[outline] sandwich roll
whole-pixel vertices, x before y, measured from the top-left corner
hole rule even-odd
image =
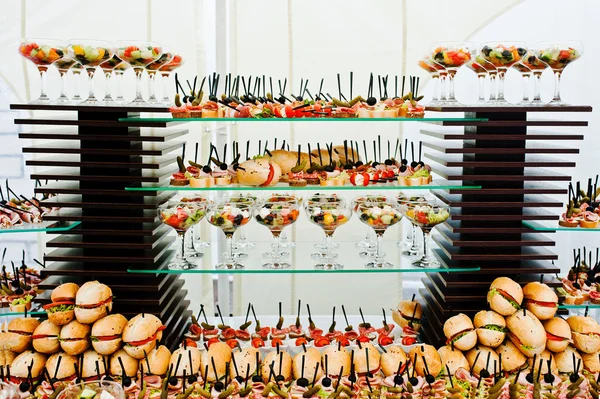
[[[558,309],[558,297],[553,289],[548,286],[548,285],[537,282],[531,282],[523,287],[523,292],[526,308],[536,316],[540,320],[548,320],[554,317]]]
[[[281,170],[281,174],[284,175],[290,172],[292,168],[296,167],[298,164],[302,164],[302,162],[306,161],[305,165],[303,169],[304,170],[308,169],[310,166],[309,158],[308,154],[300,152],[300,163],[298,163],[298,153],[284,150],[273,150],[268,158],[269,159],[274,162],[277,163]]]
[[[469,363],[469,366],[473,374],[480,376],[482,371],[485,370],[491,375],[493,375],[493,368],[494,362],[499,366],[499,357],[497,353],[492,349],[488,347],[482,346],[477,346],[472,349],[466,353],[466,358]]]
[[[7,375],[8,367],[6,366],[10,366],[17,355],[16,354],[16,353],[8,350],[4,350],[0,349],[0,373],[2,373],[2,375]]]
[[[459,368],[462,368],[469,371],[469,363],[464,355],[460,350],[451,348],[450,346],[444,346],[437,350],[442,363],[442,371],[445,371],[447,366],[453,376]]]
[[[162,376],[166,375],[169,365],[171,353],[164,345],[161,345],[151,351],[147,354],[147,358],[142,359],[139,363],[139,367],[140,371],[147,375],[151,375]]]
[[[431,375],[436,376],[442,371],[442,364],[440,356],[434,346],[424,344],[422,345],[417,345],[410,350],[408,357],[412,363],[418,376],[424,377],[428,374],[427,369]],[[423,358],[425,360],[428,366],[426,367]]]
[[[487,301],[489,304],[490,308],[503,316],[510,316],[520,309],[523,299],[523,290],[519,284],[507,277],[499,277],[493,281],[487,295]]]
[[[337,165],[340,159],[338,154],[333,150],[330,158],[329,153],[326,149],[320,149],[320,157],[318,149],[313,149],[310,154],[311,156],[311,163],[316,164],[320,166],[327,166],[331,164]]]
[[[122,340],[125,345],[125,351],[131,356],[138,360],[144,358],[144,352],[148,353],[154,349],[162,337],[162,332],[165,328],[159,318],[151,314],[144,313],[137,315],[127,322],[122,333]]]
[[[128,320],[120,314],[112,314],[114,315],[109,315],[95,322],[92,327],[91,332],[91,340],[94,350],[102,355],[110,355],[117,351],[121,347],[122,341],[122,333]]]
[[[282,381],[289,382],[292,378],[292,359],[288,352],[280,350],[279,354],[275,351],[270,351],[264,359],[262,366],[262,376],[264,381],[267,381],[271,372],[271,365],[276,378],[281,374],[285,380]]]
[[[396,309],[392,311],[392,315],[394,322],[402,328],[408,326],[416,332],[418,332],[421,326],[422,308],[419,302],[415,300],[416,301],[401,300],[398,304]]]
[[[57,326],[61,326],[67,324],[75,318],[74,308],[76,295],[80,287],[74,283],[66,283],[58,286],[52,291],[51,298],[52,303],[43,306],[48,316],[48,320]]]
[[[478,337],[470,318],[466,315],[461,313],[452,317],[451,317],[444,323],[443,330],[447,339],[446,344],[454,347],[459,350],[466,351],[474,347],[477,343]]]
[[[386,348],[387,352],[383,353],[380,360],[381,364],[381,368],[385,376],[391,376],[396,375],[399,367],[405,368],[407,364],[407,357],[405,353],[401,347],[396,345],[391,345]]]
[[[197,375],[203,365],[202,362],[202,355],[199,349],[195,347],[188,346],[187,348],[181,347],[171,353],[169,368],[172,367],[173,373],[172,375],[176,377],[183,377],[184,373],[187,376]],[[181,360],[179,363],[179,367],[177,367],[178,359],[181,354]],[[209,364],[209,368],[213,365]],[[234,368],[232,364],[230,368]]]
[[[321,361],[321,353],[315,348],[309,347],[305,352],[303,351],[297,354],[293,359],[292,366],[294,379],[300,379],[302,376],[312,382],[313,377],[315,374],[315,370],[318,366],[316,377],[317,382],[321,378],[322,374]],[[303,364],[304,359],[304,368],[302,368]]]
[[[541,354],[546,346],[546,333],[542,324],[537,317],[527,310],[523,309],[506,318],[509,338],[515,345],[525,356],[530,357]]]
[[[112,309],[112,292],[109,287],[96,281],[90,281],[82,285],[77,292],[75,299],[75,309],[74,311],[77,321],[82,324],[92,324],[96,321],[109,314]]]
[[[548,350],[544,350],[536,359],[535,370],[539,370],[540,361],[542,361],[541,375],[548,374],[548,361],[549,359],[551,364],[550,368],[552,373],[557,373],[558,371],[554,357],[552,353]],[[533,362],[534,358],[528,358],[528,367],[532,370]]]
[[[352,147],[351,142],[347,146],[345,151],[344,145],[338,145],[333,147],[333,151],[338,156],[340,164],[344,165],[349,162],[352,162],[353,158],[355,162],[361,161],[358,151]],[[345,157],[347,152],[347,158]]]
[[[596,352],[598,353],[587,354],[587,353],[582,355],[584,369],[590,373],[594,374],[600,372],[600,352]]]
[[[86,351],[90,344],[89,338],[91,327],[86,324],[81,324],[76,320],[74,320],[62,327],[60,333],[60,345],[63,351],[70,355],[78,355]]]
[[[31,338],[34,350],[44,354],[51,354],[59,352],[61,350],[60,346],[59,337],[61,327],[53,324],[50,320],[45,320],[36,328]]]
[[[204,374],[206,365],[208,365],[208,374],[203,376],[204,380],[210,382],[214,382],[225,375],[226,371],[226,364],[231,362],[232,352],[231,348],[225,342],[217,342],[210,345],[208,351],[202,351],[201,364],[205,366],[201,370]],[[216,368],[217,376],[215,376],[215,369],[212,365],[213,359]]]
[[[575,315],[568,317],[567,322],[571,328],[573,341],[575,348],[584,353],[591,354],[600,351],[600,325],[592,317]]]
[[[96,377],[99,375],[104,376],[107,371],[105,367],[108,363],[108,357],[104,357],[91,349],[84,352],[81,361],[82,363],[81,368],[82,372],[81,377],[85,379]]]
[[[327,370],[330,378],[338,377],[339,371],[343,368],[342,376],[346,376],[350,375],[351,363],[351,357],[349,352],[343,346],[338,350],[337,345],[328,345],[322,353],[321,359],[324,370]]]
[[[493,311],[486,311],[484,310],[477,313],[474,318],[474,324],[478,338],[479,344],[493,348],[498,347],[504,340],[506,336],[506,323],[504,317]]]
[[[123,377],[123,367],[126,376],[130,377],[134,377],[137,375],[139,364],[138,360],[128,355],[124,349],[120,349],[114,352],[110,358],[109,367],[109,374],[113,377]]]
[[[18,355],[13,361],[10,366],[11,376],[21,382],[27,381],[29,374],[29,370],[31,367],[31,377],[33,381],[37,381],[41,377],[43,377],[43,372],[46,361],[46,356],[31,350],[28,350]]]
[[[575,373],[575,364],[576,366],[580,360],[583,365],[583,360],[581,356],[577,350],[572,346],[568,346],[563,352],[555,353],[554,357],[559,373],[569,375]]]
[[[30,348],[32,344],[32,336],[35,330],[39,326],[40,322],[36,319],[30,318],[17,318],[10,321],[6,332],[0,344],[1,345],[0,349],[9,350],[17,353],[21,353]]]
[[[373,346],[370,342],[361,344],[361,347],[357,347],[353,349],[354,355],[354,369],[356,373],[361,374],[366,373],[370,373],[375,374],[379,370],[380,366],[380,360],[381,356],[377,348]]]
[[[509,374],[515,374],[528,366],[527,359],[517,347],[509,340],[507,340],[496,348],[496,352],[498,356],[502,358],[502,370]]]
[[[76,378],[77,371],[74,364],[78,364],[79,360],[76,356],[69,355],[63,352],[55,353],[48,357],[45,366],[46,369],[51,378],[55,378],[59,381],[71,381]]]
[[[545,329],[547,338],[546,347],[549,350],[553,352],[563,352],[572,342],[572,335],[571,328],[567,322],[567,321],[559,317],[554,317],[554,318],[544,321],[543,325]]]
[[[230,378],[232,379],[239,375],[244,381],[249,378],[250,378],[256,373],[257,369],[257,364],[256,357],[258,354],[259,362],[261,357],[259,350],[253,347],[248,347],[236,352],[233,355],[233,356],[237,365],[238,375],[236,375],[235,367],[230,367]]]
[[[259,157],[261,158],[252,159],[241,163],[237,171],[238,184],[249,186],[273,186],[279,182],[282,172],[280,167],[276,162],[264,157]]]

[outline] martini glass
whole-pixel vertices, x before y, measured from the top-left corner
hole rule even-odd
[[[185,249],[185,258],[198,258],[203,256],[203,254],[195,249],[194,243],[195,231],[196,226],[200,227],[200,224],[196,224],[192,228],[186,236]],[[210,203],[210,200],[200,195],[182,198],[181,201],[182,202],[198,203],[207,208]]]
[[[158,212],[159,217],[163,223],[168,225],[175,229],[177,233],[177,246],[178,250],[174,261],[169,265],[169,269],[180,270],[187,270],[196,268],[195,264],[188,261],[185,256],[185,236],[189,228],[200,222],[206,213],[206,208],[202,203],[196,202],[169,201],[159,207]]]
[[[541,80],[541,76],[544,70],[548,68],[548,64],[542,61],[536,56],[537,52],[536,50],[530,50],[521,62],[531,70],[532,72],[534,83],[534,91],[533,98],[530,105],[540,106],[544,104],[541,99],[540,92]]]
[[[458,104],[454,94],[454,78],[459,68],[471,60],[474,46],[473,42],[439,42],[434,45],[434,48],[431,54],[431,61],[443,66],[446,70],[448,74],[448,97],[445,104],[452,105]]]
[[[562,101],[560,94],[560,84],[562,74],[567,65],[580,58],[583,53],[583,43],[580,41],[569,41],[555,42],[545,41],[536,44],[537,52],[537,57],[544,62],[553,70],[555,78],[555,88],[553,100],[547,105],[558,106],[567,104]]]
[[[488,76],[488,72],[486,68],[485,68],[475,60],[471,60],[471,61],[464,65],[470,69],[476,74],[478,81],[478,99],[477,104],[482,104],[486,103],[485,94],[485,85],[486,77]]]
[[[414,204],[417,204],[426,202],[426,196],[422,195],[411,196],[404,193],[400,193],[396,198],[397,203],[400,209],[404,216],[406,216],[405,211],[414,207]],[[416,256],[420,253],[421,249],[419,245],[418,238],[418,227],[409,217],[405,218],[410,221],[411,225],[412,232],[410,241],[407,240],[405,248],[406,248],[402,253],[402,255],[409,256]]]
[[[163,84],[163,95],[161,101],[162,104],[171,105],[171,101],[168,94],[169,91],[167,90],[168,84],[165,83],[168,79],[172,71],[180,67],[184,62],[182,56],[178,54],[174,54],[172,60],[162,66],[159,70],[159,72],[162,78]]]
[[[161,67],[172,61],[174,57],[174,55],[167,46],[162,48],[163,52],[159,58],[155,61],[151,63],[146,66],[146,70],[148,74],[149,93],[148,104],[160,104],[156,97],[155,91],[156,83],[156,79],[157,73]]]
[[[141,88],[141,81],[144,70],[147,66],[158,59],[162,53],[162,49],[159,43],[142,41],[119,41],[117,44],[117,56],[124,61],[130,64],[134,70],[136,77],[136,96],[132,103],[136,105],[145,105],[146,103],[142,97]]]
[[[516,41],[514,42],[488,42],[484,43],[480,50],[480,54],[485,60],[490,62],[497,68],[498,72],[497,99],[494,105],[503,105],[501,106],[511,105],[505,100],[504,93],[504,85],[506,72],[511,66],[520,61],[522,57],[526,55],[527,51],[527,46],[525,42]]]
[[[529,82],[532,75],[532,70],[526,65],[525,65],[523,61],[526,57],[523,57],[519,62],[514,64],[512,67],[518,70],[523,78],[524,84],[523,96],[521,102],[518,104],[523,105],[530,103],[529,94]]]
[[[215,266],[216,269],[240,269],[245,266],[237,262],[233,252],[233,235],[238,228],[248,223],[252,215],[252,206],[247,203],[243,203],[226,201],[219,201],[210,205],[208,209],[208,219],[209,223],[222,229],[226,237],[228,252],[222,255],[223,257],[222,261]]]
[[[115,102],[121,103],[125,101],[123,94],[123,76],[126,70],[131,69],[131,65],[126,62],[121,62],[114,68],[116,83],[116,88],[117,86]]]
[[[40,75],[41,81],[40,97],[37,99],[31,102],[31,104],[48,104],[50,100],[46,93],[46,73],[49,66],[64,56],[64,44],[56,40],[42,39],[26,39],[19,44],[19,53],[25,58],[35,64]]]
[[[72,40],[70,45],[67,48],[68,55],[83,67],[87,71],[89,82],[89,94],[87,99],[81,105],[98,105],[99,102],[95,96],[94,91],[93,78],[97,67],[105,61],[113,57],[114,51],[111,42],[101,41],[79,40]]]
[[[314,268],[325,270],[335,270],[343,268],[343,265],[334,261],[332,254],[332,237],[337,228],[348,222],[352,214],[351,204],[344,200],[334,196],[330,196],[332,200],[324,202],[315,202],[307,203],[305,208],[310,221],[322,228],[325,234],[327,243],[327,248],[326,253],[321,263],[317,264]]]
[[[377,201],[367,200],[358,204],[358,211],[356,212],[362,222],[366,224],[372,228],[377,236],[374,260],[370,261],[364,265],[368,268],[388,268],[393,266],[391,263],[384,260],[385,254],[381,250],[381,243],[383,235],[389,227],[398,223],[402,219],[402,215],[400,211],[394,203],[390,201]]]
[[[84,100],[81,95],[80,82],[81,78],[81,74],[84,69],[82,65],[76,62],[71,68],[72,74],[75,82],[73,92],[74,93],[71,99],[72,103],[78,103]]]
[[[369,228],[365,238],[356,244],[359,248],[364,248],[364,251],[359,252],[359,256],[363,257],[372,256],[376,249],[376,245],[371,238],[372,229]],[[357,197],[353,201],[353,210],[358,216],[359,208],[360,204],[366,201],[372,201],[385,202],[387,197],[371,195]]]
[[[104,74],[106,79],[106,83],[105,96],[103,100],[104,104],[108,105],[116,103],[116,101],[112,99],[110,83],[111,83],[112,71],[123,61],[114,54],[110,59],[99,65]]]
[[[433,91],[432,98],[428,105],[429,106],[437,106],[440,102],[438,96],[439,84],[440,74],[438,70],[432,62],[430,61],[428,56],[418,62],[418,65],[423,69],[427,71],[431,76],[433,83]]]
[[[61,104],[70,104],[71,102],[66,94],[66,80],[68,71],[76,64],[75,60],[66,55],[66,49],[64,49],[65,55],[59,59],[52,64],[57,68],[61,78],[61,93],[59,97],[56,101],[56,103]]]
[[[248,248],[252,248],[257,247],[255,243],[248,241],[248,240],[245,234],[245,229],[240,229],[236,240],[234,236],[234,248],[236,256],[247,257],[247,254],[240,251],[240,249]],[[230,197],[230,201],[234,202],[247,203],[252,207],[256,201],[257,197],[249,194],[241,194],[239,195]]]
[[[272,258],[272,261],[263,264],[263,267],[269,269],[286,269],[291,267],[291,263],[281,261],[282,257],[289,255],[289,253],[285,253],[281,251],[280,242],[280,235],[284,228],[291,225],[297,220],[299,213],[299,209],[298,202],[295,199],[291,200],[267,201],[258,203],[257,209],[255,217],[258,223],[267,227],[271,232],[275,241],[272,251],[265,253],[264,256]]]
[[[498,71],[496,67],[491,63],[483,58],[479,53],[475,58],[475,61],[482,67],[486,70],[489,76],[490,84],[489,96],[488,103],[494,103],[497,99],[497,81]]]
[[[332,194],[316,193],[306,199],[304,205],[305,211],[309,204],[317,203],[323,203],[337,201],[338,199],[337,194]],[[314,244],[314,248],[318,250],[319,252],[312,253],[311,256],[314,259],[321,259],[325,257],[325,253],[328,248],[327,236],[324,236],[322,241]],[[338,248],[339,244],[332,242],[329,244],[333,245],[332,249]],[[338,254],[332,253],[331,255],[335,258]]]
[[[449,209],[447,205],[435,200],[428,200],[424,203],[416,203],[410,208],[408,204],[402,205],[404,214],[414,223],[422,229],[424,241],[424,252],[422,258],[412,263],[413,267],[434,268],[439,266],[439,262],[431,255],[430,235],[433,228],[437,225],[446,221],[449,217]]]

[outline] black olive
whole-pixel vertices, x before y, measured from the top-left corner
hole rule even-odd
[[[397,385],[402,385],[404,382],[403,378],[400,375],[396,375],[394,378],[394,384]]]
[[[228,166],[226,163],[221,163],[219,166],[220,169],[224,171],[227,170]]]
[[[344,165],[344,169],[347,170],[353,169],[353,165],[352,165],[349,163],[348,163]]]
[[[444,56],[442,52],[439,52],[435,54],[434,59],[438,61],[442,61],[444,60]]]
[[[369,372],[365,375],[369,378],[373,378],[373,373]]]
[[[427,383],[430,384],[434,383],[435,381],[435,377],[433,375],[429,374],[425,377]],[[489,378],[489,374],[488,372],[488,376]],[[483,377],[486,378],[488,377]]]
[[[349,381],[353,383],[355,383],[357,380],[356,374],[351,374],[348,378]]]
[[[218,100],[218,99],[215,95],[211,95],[210,97],[209,95],[209,100],[215,102],[219,101]]]
[[[211,173],[212,171],[211,167],[207,165],[205,165],[202,169],[203,172],[206,173]]]
[[[220,225],[224,223],[224,218],[222,217],[218,217],[216,223],[217,221],[217,225]]]
[[[544,375],[544,379],[545,383],[550,384],[554,382],[555,378],[553,374],[552,373],[548,373]]]
[[[579,283],[575,282],[573,283],[573,287],[577,289],[581,289],[581,287]]]
[[[579,378],[580,377],[578,373],[575,373],[570,375],[569,379],[571,383],[575,383]]]
[[[284,376],[280,374],[281,375],[276,376],[275,380],[278,381],[285,381],[285,377]]]
[[[536,57],[533,55],[528,57],[528,61],[531,65],[532,64],[536,61]]]
[[[234,224],[239,225],[242,223],[243,219],[243,215],[239,214],[240,215],[235,216],[234,220]]]
[[[363,164],[363,162],[361,161],[357,161],[355,164],[356,167],[362,166]]]
[[[23,289],[21,289],[20,287],[15,290],[15,294],[20,295],[22,295],[24,293]]]
[[[265,220],[265,221],[269,222],[269,223],[273,221],[273,217],[272,215],[268,215],[264,218]],[[240,216],[242,215],[237,215]]]
[[[407,166],[405,165],[401,165],[399,169],[401,173],[405,172],[407,170]]]
[[[219,381],[215,383],[214,386],[213,386],[216,391],[221,392],[224,388],[224,384],[221,382]]]
[[[256,215],[256,220],[259,222],[263,220],[263,219],[260,215]]]
[[[423,161],[419,161],[418,164],[419,166],[424,167],[425,165]]]
[[[585,281],[585,283],[587,286],[591,286],[593,284],[593,280],[589,279]]]
[[[502,53],[502,55],[504,58],[508,58],[511,57],[512,53],[510,51],[506,50],[505,49]]]
[[[366,102],[369,106],[373,106],[377,103],[377,99],[374,97],[369,97]]]
[[[30,388],[30,384],[27,382],[23,382],[19,384],[19,390],[24,393],[24,392],[28,392]]]
[[[406,159],[402,159],[401,161],[401,165],[408,165],[408,160]]]
[[[109,381],[113,381],[115,380],[111,377],[107,375],[104,379]],[[129,384],[125,384],[125,385],[129,385],[130,383]]]
[[[369,219],[369,215],[365,213],[361,214],[361,219],[366,221],[367,220]]]
[[[325,171],[329,172],[331,172],[329,173],[334,172],[335,168],[333,167],[335,166],[329,165],[325,167]]]
[[[390,159],[386,159],[384,163],[385,163],[385,165],[389,166],[393,165],[393,161]]]
[[[526,376],[526,379],[529,383],[533,383],[533,375],[532,373],[528,373]]]
[[[372,163],[372,167],[375,167],[379,165],[379,162],[376,162],[376,161]]]
[[[521,47],[517,48],[517,51],[520,56],[524,56],[527,52],[527,50],[523,48],[519,48]]]
[[[236,381],[241,384],[241,382],[242,384],[244,380],[243,377],[242,377],[238,375],[238,376],[235,377]]]
[[[297,380],[297,385],[301,387],[306,387],[310,384],[309,383],[308,379],[302,377]]]
[[[410,164],[413,169],[417,167],[418,163],[419,162],[413,161],[412,160],[411,164]]]
[[[596,283],[600,283],[600,275],[598,276],[596,276],[594,280]]]
[[[327,387],[331,386],[332,382],[332,380],[328,377],[326,377],[322,379],[321,384],[323,387]]]
[[[263,380],[261,376],[257,374],[252,377],[252,382],[263,382]]]
[[[172,377],[168,380],[168,384],[174,386],[176,386],[178,382],[178,381],[177,377]]]
[[[227,104],[231,103],[234,100],[230,97],[226,97],[223,101],[224,102]]]
[[[131,383],[131,378],[127,377],[126,377],[124,378],[123,379],[123,386],[129,386]]]
[[[197,382],[198,379],[197,376],[193,375],[191,376],[189,376],[187,380],[189,384],[193,384],[193,383]]]
[[[409,381],[411,384],[411,385],[416,386],[418,384],[419,380],[415,377],[411,377],[410,376]]]
[[[301,96],[299,96],[295,98],[297,99],[295,100],[299,101],[303,101],[303,97]]]
[[[480,375],[480,376],[485,379],[490,377],[490,372],[489,374],[488,370],[485,369],[481,370]]]

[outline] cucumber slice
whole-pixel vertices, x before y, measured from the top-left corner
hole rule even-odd
[[[97,394],[97,392],[91,389],[87,388],[86,388],[80,393],[79,398],[80,399],[93,399]]]

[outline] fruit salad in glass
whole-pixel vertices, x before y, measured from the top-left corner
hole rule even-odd
[[[444,222],[448,219],[450,215],[448,206],[437,200],[427,200],[425,204],[421,202],[401,205],[404,207],[403,212],[413,223],[421,228],[424,238],[424,253],[422,258],[412,263],[414,266],[427,268],[439,266],[439,262],[431,255],[430,244],[430,234],[432,229],[439,224]]]
[[[547,42],[541,42],[536,44],[538,58],[545,63],[553,70],[555,78],[555,90],[553,100],[547,105],[565,105],[560,96],[560,88],[561,78],[563,71],[566,66],[579,59],[583,53],[583,43],[580,41]]]
[[[387,200],[383,202],[377,201],[367,201],[359,203],[357,213],[361,221],[369,226],[374,230],[377,237],[374,259],[364,265],[368,268],[384,268],[394,266],[389,262],[384,261],[385,254],[381,251],[381,243],[383,235],[388,228],[398,223],[402,218],[402,214],[394,203]]]
[[[297,201],[293,198],[288,199],[284,198],[271,198],[268,200],[275,199],[275,201],[269,201],[259,202],[255,218],[258,223],[268,228],[271,232],[275,240],[273,250],[264,254],[267,257],[271,257],[273,261],[263,264],[263,268],[274,269],[280,269],[292,267],[289,262],[282,262],[281,258],[290,254],[281,252],[280,240],[280,236],[284,228],[296,222],[299,215],[299,206]]]
[[[207,218],[210,224],[219,228],[223,231],[226,237],[228,250],[221,262],[214,267],[220,269],[242,269],[244,266],[236,261],[233,252],[233,235],[238,228],[248,223],[252,215],[252,206],[247,203],[237,203],[225,200],[216,202],[209,206]]]
[[[497,96],[495,105],[508,105],[504,97],[504,80],[507,69],[522,59],[527,53],[527,45],[523,42],[488,42],[483,44],[480,50],[481,57],[495,66],[498,71],[498,79]]]
[[[322,196],[316,201],[308,200],[305,207],[309,220],[323,229],[326,237],[326,253],[323,258],[323,262],[316,265],[316,269],[339,269],[344,266],[334,261],[334,257],[332,253],[332,237],[336,229],[342,225],[348,222],[352,214],[351,206],[348,202],[333,195],[331,196]]]
[[[46,92],[46,73],[49,66],[64,57],[65,53],[65,45],[59,41],[44,39],[27,39],[19,44],[19,53],[25,58],[33,63],[37,68],[40,75],[41,82],[40,95],[38,99],[31,102],[33,103],[48,103],[50,100]]]
[[[134,69],[136,76],[136,96],[132,103],[138,105],[145,104],[141,91],[141,77],[146,66],[158,60],[162,54],[162,49],[158,43],[150,42],[133,42],[121,41],[117,43],[117,48],[116,53],[118,57],[129,64]]]
[[[445,103],[450,105],[459,103],[455,100],[454,92],[454,78],[458,69],[467,63],[472,59],[472,52],[475,47],[473,43],[467,42],[441,42],[434,45],[434,48],[431,54],[431,61],[444,67],[448,74],[448,96]]]
[[[163,51],[160,57],[146,66],[146,70],[148,74],[149,96],[148,103],[153,104],[158,104],[159,102],[156,97],[155,93],[156,81],[157,72],[164,66],[171,62],[174,57],[174,53],[171,52],[169,48],[163,46]]]
[[[114,51],[111,42],[99,41],[84,41],[75,40],[67,47],[68,55],[84,68],[88,74],[89,84],[89,93],[88,98],[82,103],[88,105],[97,105],[98,101],[95,96],[94,91],[93,78],[97,67],[104,62],[112,58]]]

